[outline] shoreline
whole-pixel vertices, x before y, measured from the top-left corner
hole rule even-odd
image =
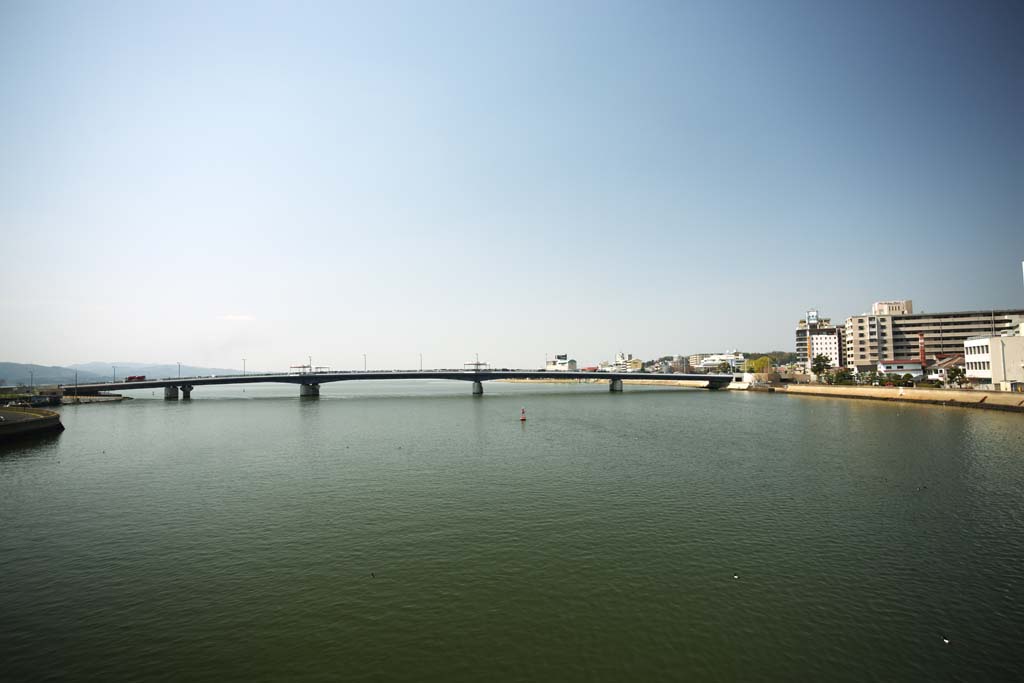
[[[1024,413],[1024,394],[1013,392],[997,392],[972,390],[890,387],[841,386],[827,385],[789,385],[785,387],[775,387],[774,393],[779,394],[825,398],[837,398],[948,406]]]
[[[1024,413],[1024,393],[974,390],[895,387],[875,387],[844,385],[789,385],[770,387],[751,387],[741,382],[734,382],[722,390],[743,391],[755,391],[808,397],[864,400],[925,405],[937,405],[1020,413]],[[624,384],[695,388],[706,389],[705,382],[682,380],[675,381],[661,380],[627,379]],[[566,384],[585,383],[607,383],[605,378],[584,379],[567,379],[545,378],[541,379],[503,379],[494,381],[517,383]]]

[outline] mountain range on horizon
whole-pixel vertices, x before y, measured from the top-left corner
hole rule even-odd
[[[0,386],[70,384],[75,382],[77,372],[77,381],[83,383],[109,381],[115,379],[114,374],[116,367],[116,379],[122,379],[129,375],[142,375],[152,378],[178,377],[179,369],[178,364],[162,364],[131,362],[99,362],[95,361],[64,366],[51,366],[5,362],[0,362]],[[218,375],[241,374],[243,370],[223,368],[212,368],[182,364],[180,368],[181,377],[191,377],[201,375]]]

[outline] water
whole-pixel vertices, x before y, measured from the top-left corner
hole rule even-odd
[[[743,393],[631,387],[611,395],[604,386],[485,383],[486,396],[474,400],[467,383],[398,381],[325,385],[320,400],[299,400],[296,386],[198,387],[191,402],[164,403],[161,392],[140,391],[130,403],[64,407],[64,434],[0,450],[0,679],[203,680],[654,680],[661,679],[996,680],[1017,677],[1024,629],[1024,417],[1014,414]]]

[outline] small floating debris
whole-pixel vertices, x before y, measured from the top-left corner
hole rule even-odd
[[[739,577],[739,575],[738,574],[734,574],[733,577],[733,579],[738,579]]]
[[[942,638],[943,643],[948,645],[950,642],[949,638],[943,637]]]

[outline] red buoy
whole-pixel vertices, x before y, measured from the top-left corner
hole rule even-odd
[[[525,422],[526,420],[525,408],[522,408],[520,420],[521,422]]]

